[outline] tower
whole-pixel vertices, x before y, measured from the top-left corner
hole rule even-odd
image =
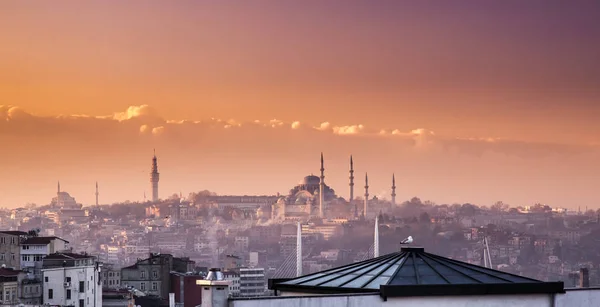
[[[60,185],[60,181],[58,181],[57,184],[57,193],[58,195],[61,191]]]
[[[379,230],[378,232],[379,224],[378,217],[377,215],[375,220],[374,237],[374,258],[380,257],[379,256]]]
[[[96,182],[96,186],[95,197],[96,198],[95,205],[98,206],[99,206],[99,197],[98,182]]]
[[[152,161],[152,168],[150,176],[151,187],[152,193],[152,201],[157,203],[158,199],[158,188],[159,176],[157,164],[157,158],[154,150],[154,155]]]
[[[353,163],[353,159],[351,154],[350,159],[350,172],[349,170],[350,175],[349,180],[350,178],[350,184],[349,182],[350,190],[350,194],[349,201],[352,202],[354,198],[354,176]]]
[[[297,260],[297,265],[296,263],[297,269],[297,277],[303,276],[302,275],[302,231],[301,224],[302,223],[298,222],[297,227]]]
[[[368,190],[369,187],[368,182],[368,175],[369,174],[365,173],[365,192],[364,196],[365,196],[364,200],[364,204],[363,215],[366,220],[367,217],[367,212],[369,195]]]
[[[325,180],[324,171],[324,161],[323,154],[321,151],[321,166],[320,171],[321,173],[320,177],[319,190],[319,217],[322,218],[324,217],[323,211],[324,199],[324,178]]]
[[[391,199],[392,205],[396,206],[396,194],[395,190],[396,190],[395,180],[395,176],[393,173],[392,182],[392,187]]]

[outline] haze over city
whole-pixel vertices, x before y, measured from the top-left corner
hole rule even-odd
[[[600,1],[589,0],[417,0],[295,0],[47,1],[5,0],[0,2],[0,307],[78,306],[83,307],[443,307],[590,307],[600,303],[600,60]]]
[[[147,1],[143,3],[92,1],[55,1],[49,2],[7,1],[0,3],[0,28],[5,29],[0,50],[0,153],[0,207],[17,207],[28,203],[47,204],[55,194],[57,181],[83,204],[94,204],[95,181],[99,182],[101,203],[143,200],[144,193],[149,194],[150,161],[156,148],[161,176],[161,197],[207,189],[220,194],[284,194],[307,173],[318,173],[320,151],[325,154],[326,182],[347,198],[349,156],[354,155],[357,179],[368,172],[373,195],[389,198],[392,172],[396,174],[398,199],[416,196],[439,203],[472,203],[489,206],[499,199],[514,206],[540,203],[571,208],[582,206],[598,209],[596,188],[600,171],[600,102],[599,2],[582,0],[576,5],[560,1],[435,2],[365,1],[324,2],[320,1],[237,3],[210,1]]]

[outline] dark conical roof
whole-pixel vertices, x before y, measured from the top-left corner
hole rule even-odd
[[[513,294],[536,293],[557,293],[563,291],[565,285],[561,282],[545,282],[482,267],[427,253],[421,247],[404,247],[401,251],[375,258],[304,276],[283,281],[273,281],[272,289],[294,292],[321,293],[339,293],[378,292],[383,296],[450,295],[457,294]]]

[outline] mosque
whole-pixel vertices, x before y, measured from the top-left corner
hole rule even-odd
[[[356,218],[363,215],[367,218],[374,218],[378,211],[370,210],[368,187],[368,175],[365,176],[365,193],[362,208],[359,208],[354,200],[354,170],[352,157],[350,157],[350,197],[348,201],[338,196],[334,190],[325,183],[325,172],[323,155],[321,152],[321,161],[320,176],[316,176],[312,174],[306,177],[289,191],[288,195],[280,197],[271,207],[270,217],[275,221],[305,221],[314,218],[331,218],[335,213],[344,212],[348,215],[352,215]],[[395,178],[392,178],[392,205],[395,205]],[[268,215],[265,212],[270,208],[265,208],[261,207],[256,214],[260,217]],[[376,200],[374,197],[371,201]],[[354,206],[349,205],[354,203]]]
[[[51,199],[50,207],[55,208],[73,210],[79,210],[82,208],[82,204],[77,203],[74,197],[73,197],[68,193],[64,191],[61,191],[60,182],[58,182],[57,189],[57,196]]]

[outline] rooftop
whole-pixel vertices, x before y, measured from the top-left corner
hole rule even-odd
[[[54,253],[56,254],[51,254],[45,257],[44,256],[44,260],[72,260],[79,259],[94,258],[94,256],[90,255],[83,254],[67,253]]]
[[[3,277],[9,277],[18,276],[21,271],[3,267],[1,268],[0,269],[0,276]]]
[[[27,235],[27,232],[19,231],[0,231],[0,233],[5,234],[19,236],[23,236]]]
[[[53,236],[49,236],[51,237],[33,237],[27,238],[23,243],[22,241],[22,245],[46,245],[51,243],[52,241],[57,239],[69,243],[69,242],[61,238]]]
[[[564,284],[560,282],[545,282],[462,262],[425,252],[422,247],[403,247],[401,251],[332,269],[287,280],[273,280],[269,282],[272,289],[289,292],[312,293],[360,293],[369,292],[380,293],[381,297],[406,296],[445,295],[520,294],[549,293],[564,293]]]

